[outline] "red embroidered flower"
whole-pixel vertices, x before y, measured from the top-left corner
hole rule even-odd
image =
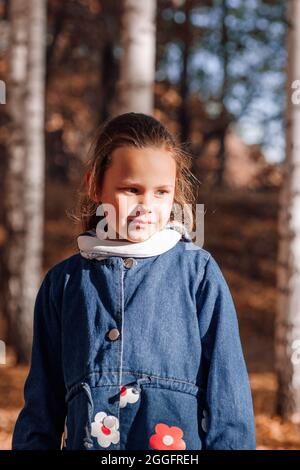
[[[102,447],[106,448],[113,444],[118,444],[120,439],[119,426],[119,421],[117,417],[111,415],[107,416],[106,412],[98,412],[95,416],[94,421],[91,425],[91,436],[96,437],[99,445]]]
[[[135,387],[125,386],[121,386],[120,391],[120,407],[122,408],[126,407],[128,403],[132,404],[137,402],[139,399],[139,393],[133,388]]]
[[[149,441],[150,445],[153,449],[160,450],[186,450],[186,442],[182,439],[183,435],[183,431],[178,427],[172,426],[171,428],[167,425],[162,423],[158,423],[155,427],[156,434],[152,435]]]

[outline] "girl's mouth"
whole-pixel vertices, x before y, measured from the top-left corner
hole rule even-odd
[[[129,223],[130,222],[134,224],[138,224],[143,225],[152,224],[153,222],[147,220],[139,219],[129,219]]]

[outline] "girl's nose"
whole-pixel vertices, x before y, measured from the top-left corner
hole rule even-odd
[[[137,208],[136,209],[136,216],[142,216],[144,214],[153,212],[152,211],[150,205],[151,204],[144,203],[143,204],[139,204]]]

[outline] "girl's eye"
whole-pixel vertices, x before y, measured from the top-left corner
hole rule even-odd
[[[138,191],[138,189],[136,188],[121,188],[125,191],[129,192],[134,191]],[[159,190],[156,192],[160,193],[165,194],[163,193],[168,193],[168,191],[164,190]]]
[[[121,190],[130,192],[131,190],[136,191],[136,188],[121,188]]]
[[[127,189],[129,192],[133,191],[137,191],[137,189],[135,188],[127,188]]]
[[[167,193],[167,191],[163,190],[159,190],[157,191],[164,194],[165,193]]]

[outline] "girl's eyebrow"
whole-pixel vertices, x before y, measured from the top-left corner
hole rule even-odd
[[[166,188],[172,188],[175,186],[173,185],[166,185],[168,184],[164,185],[165,184],[158,186],[153,189]]]
[[[120,184],[121,186],[124,185],[137,186],[141,186],[140,184],[135,182],[129,181],[125,181]],[[166,184],[162,184],[160,185],[155,187],[154,189],[165,188],[173,188],[174,186],[175,185]]]

